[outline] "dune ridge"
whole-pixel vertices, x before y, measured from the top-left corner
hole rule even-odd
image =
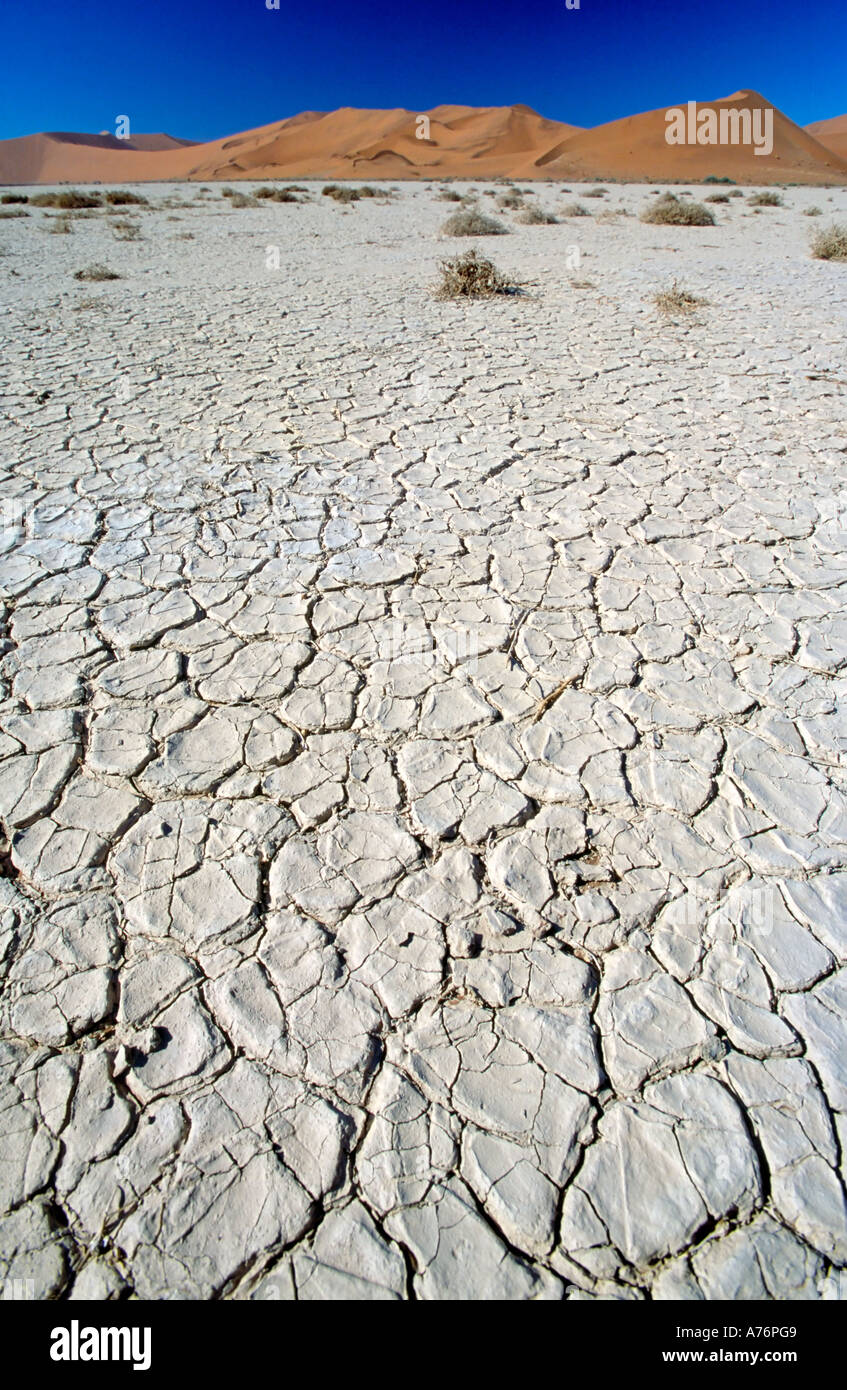
[[[401,108],[391,110],[343,108],[328,112],[309,111],[214,141],[195,143],[164,134],[138,135],[124,142],[107,133],[45,132],[0,142],[0,183],[13,184],[263,179],[283,177],[368,178],[492,178],[701,180],[710,176],[757,183],[789,182],[841,184],[847,182],[847,117],[837,117],[802,129],[755,92],[744,90],[705,105],[737,112],[773,111],[773,149],[758,155],[750,145],[667,144],[666,107],[586,129],[547,118],[524,104],[480,108],[446,103],[421,114]]]

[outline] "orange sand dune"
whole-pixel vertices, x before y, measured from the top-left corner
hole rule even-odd
[[[847,115],[842,115],[826,120],[816,122],[806,126],[805,130],[821,144],[834,153],[842,160],[847,160]]]
[[[165,135],[141,135],[122,142],[107,133],[93,136],[54,131],[0,142],[0,183],[122,183],[195,179],[204,181],[303,177],[344,178],[564,178],[699,179],[711,174],[753,182],[847,183],[847,160],[776,110],[773,116],[774,153],[757,157],[750,146],[667,145],[665,110],[646,113],[588,130],[545,118],[526,105],[480,108],[445,104],[419,114],[400,108],[388,111],[345,108],[330,112],[308,111],[268,125],[197,145]],[[766,109],[763,97],[743,91],[712,106],[737,110]],[[421,123],[423,114],[429,119],[428,132]]]
[[[847,162],[766,102],[764,98],[755,92],[743,91],[721,100],[697,104],[715,110],[761,112],[773,110],[773,152],[756,155],[752,144],[669,144],[665,138],[669,128],[665,108],[619,120],[578,134],[542,156],[537,169],[548,176],[698,181],[711,175],[731,178],[739,182],[768,183],[778,182],[847,183]]]

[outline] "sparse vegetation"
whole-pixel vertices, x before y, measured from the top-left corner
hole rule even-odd
[[[734,189],[729,192],[728,196],[731,198],[741,198],[745,197],[743,190],[739,189]]]
[[[28,195],[12,194],[4,194],[0,196],[0,204],[26,204],[29,200]]]
[[[697,308],[706,303],[703,299],[697,297],[680,287],[675,280],[670,287],[657,293],[653,297],[653,301],[660,312],[669,317],[676,315],[693,313]]]
[[[264,186],[256,190],[255,195],[257,199],[267,200],[284,203],[298,203],[301,201],[293,190],[284,187],[276,188],[268,186]]]
[[[522,211],[516,221],[524,225],[544,225],[557,224],[558,220],[554,215],[536,206],[532,206]]]
[[[730,200],[730,195],[725,193],[718,193],[709,195],[705,199],[705,203],[716,204],[728,204]]]
[[[714,213],[701,204],[689,200],[681,201],[675,194],[667,192],[654,200],[641,214],[641,221],[651,224],[689,226],[710,226],[715,225]]]
[[[562,209],[562,215],[567,218],[580,217],[586,217],[591,215],[588,210],[583,207],[579,202],[566,204]]]
[[[524,204],[522,196],[516,191],[511,191],[497,198],[497,206],[502,210],[515,210],[521,208]]]
[[[778,194],[771,191],[765,191],[753,194],[749,200],[750,204],[755,207],[781,207],[784,205],[782,197]]]
[[[440,266],[442,280],[436,291],[436,297],[440,299],[469,298],[487,298],[496,295],[515,293],[518,287],[510,282],[488,259],[478,254],[474,248],[454,259],[442,262]]]
[[[847,225],[833,223],[830,227],[817,230],[813,235],[811,247],[813,258],[828,260],[847,260]]]
[[[706,184],[734,184],[735,180],[725,176],[719,176],[709,175],[702,180]]]
[[[74,272],[74,279],[78,281],[87,282],[99,282],[115,280],[121,278],[117,273],[102,265],[96,264]]]
[[[112,229],[116,239],[123,241],[136,241],[140,239],[140,225],[125,219],[118,219],[112,225]]]
[[[127,190],[110,190],[105,195],[106,203],[115,206],[133,205],[148,206],[148,200],[142,196]]]
[[[507,232],[506,227],[496,219],[477,211],[463,211],[454,213],[445,223],[442,228],[443,234],[451,236],[465,236],[498,235]]]
[[[229,195],[230,206],[234,208],[254,208],[260,205],[254,197],[237,191],[232,191]]]
[[[456,202],[462,202],[462,196],[454,190],[446,189],[439,193],[439,199],[443,201]]]
[[[820,216],[822,215],[822,209],[821,209],[815,205],[813,205],[803,210],[803,215],[811,217]]]
[[[102,200],[99,194],[84,194],[73,189],[61,192],[46,193],[34,195],[30,198],[30,203],[35,206],[57,208],[65,210],[74,209],[87,209],[98,208],[102,206]]]
[[[589,198],[601,198],[607,196],[608,190],[603,187],[595,187],[584,191],[583,196]]]
[[[13,207],[11,208],[0,208],[0,219],[7,220],[29,217],[28,212],[23,208]]]

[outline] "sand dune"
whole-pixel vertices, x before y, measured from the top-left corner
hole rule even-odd
[[[540,172],[556,177],[630,178],[700,180],[709,176],[728,177],[740,182],[768,183],[773,182],[843,183],[847,174],[847,162],[752,91],[741,91],[721,100],[703,104],[715,110],[761,112],[773,109],[773,147],[770,153],[758,155],[751,144],[729,145],[669,144],[666,139],[668,125],[665,108],[633,116],[579,133],[536,161]]]
[[[805,127],[805,130],[821,144],[833,152],[842,160],[847,160],[847,114],[813,123]]]
[[[139,135],[122,142],[106,132],[98,135],[50,132],[0,142],[0,182],[8,184],[264,179],[279,177],[377,178],[460,177],[672,179],[697,180],[710,175],[727,176],[742,182],[781,182],[838,183],[847,181],[847,157],[839,154],[845,118],[819,123],[830,144],[773,111],[773,152],[756,156],[751,146],[668,145],[665,108],[586,130],[544,117],[525,104],[501,107],[439,106],[420,114],[403,109],[311,111],[215,141],[196,144],[163,134]],[[742,112],[768,109],[761,95],[744,91],[712,104],[714,108]],[[421,114],[429,118],[428,132],[422,131]]]

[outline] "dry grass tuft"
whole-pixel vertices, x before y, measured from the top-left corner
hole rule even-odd
[[[511,191],[497,198],[497,206],[502,210],[516,210],[522,208],[524,204],[523,197],[516,191]]]
[[[28,195],[14,194],[4,194],[0,196],[0,204],[6,205],[13,204],[26,204],[29,200]]]
[[[105,195],[106,203],[113,206],[135,205],[144,206],[148,206],[148,200],[142,196],[130,191],[121,189],[108,191]]]
[[[497,235],[504,234],[507,230],[505,226],[495,219],[475,210],[469,210],[461,212],[457,212],[447,219],[442,228],[443,234],[451,236],[464,236]]]
[[[675,280],[670,288],[660,291],[653,296],[653,301],[660,312],[669,317],[682,314],[686,315],[692,313],[699,307],[708,302],[681,288]]]
[[[822,215],[822,209],[814,205],[803,210],[803,215],[811,217],[820,216]]]
[[[657,197],[641,214],[642,222],[652,224],[690,226],[715,226],[714,214],[701,204],[687,200],[682,201],[670,192]]]
[[[102,200],[99,194],[84,194],[74,189],[57,193],[46,193],[34,195],[29,199],[32,205],[40,207],[52,207],[65,210],[98,208],[102,206]]]
[[[567,218],[580,217],[587,217],[591,215],[588,210],[583,207],[579,202],[566,204],[562,209],[562,215]]]
[[[255,196],[257,199],[266,200],[283,203],[299,203],[301,200],[296,196],[296,192],[292,189],[284,187],[278,188],[267,186],[263,186],[255,191]]]
[[[112,229],[116,239],[122,241],[136,241],[140,239],[140,227],[138,223],[131,222],[127,219],[118,219],[112,225]]]
[[[847,260],[847,225],[833,224],[829,227],[820,229],[814,233],[811,245],[813,258],[828,260]]]
[[[516,220],[523,225],[549,225],[558,223],[558,218],[552,214],[536,206],[532,206],[524,210]]]
[[[78,281],[87,282],[99,282],[115,280],[122,278],[117,273],[102,265],[96,264],[74,272],[74,279]]]
[[[780,207],[784,206],[784,201],[780,195],[771,191],[764,191],[753,194],[749,200],[750,205],[756,207]]]
[[[729,204],[731,194],[723,193],[710,194],[705,199],[705,203],[718,204]]]
[[[442,280],[436,291],[436,299],[487,298],[494,296],[515,293],[518,287],[507,280],[491,261],[472,249],[458,257],[440,264]]]
[[[608,190],[603,187],[596,187],[584,191],[582,196],[589,198],[601,198],[607,196]]]

